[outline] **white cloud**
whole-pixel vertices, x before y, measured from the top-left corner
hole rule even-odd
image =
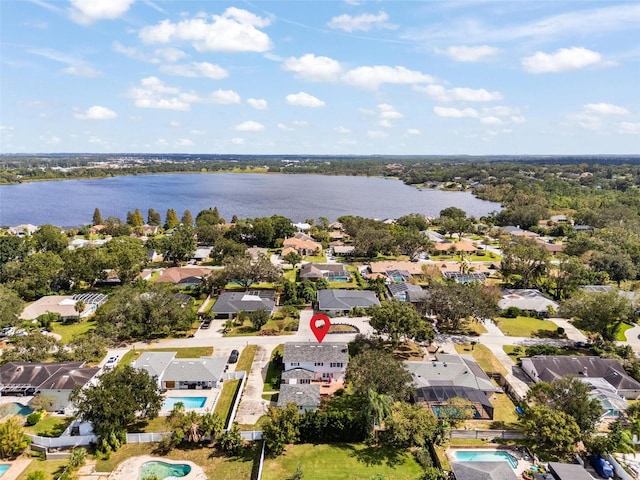
[[[622,122],[619,126],[619,133],[626,134],[633,134],[640,135],[640,123]]]
[[[239,95],[234,91],[230,90],[217,90],[207,94],[202,94],[193,91],[187,92],[183,92],[177,87],[167,85],[161,80],[154,76],[144,78],[140,81],[141,87],[133,87],[128,90],[125,96],[134,100],[135,107],[144,108],[164,109],[180,111],[189,111],[192,103],[233,104],[240,103],[241,99]]]
[[[133,47],[129,47],[124,45],[117,41],[113,41],[112,44],[112,49],[116,52],[121,54],[127,57],[138,61],[145,62],[153,63],[154,59],[150,56],[140,51]]]
[[[367,136],[371,138],[384,138],[388,136],[387,132],[374,130],[370,130],[368,131],[367,132]]]
[[[257,99],[251,98],[247,99],[247,104],[248,104],[252,107],[258,110],[268,110],[268,102],[264,99]]]
[[[155,55],[169,62],[175,62],[183,58],[187,57],[187,54],[181,50],[173,47],[169,47],[167,48],[160,48],[155,50]]]
[[[120,17],[128,10],[135,0],[70,0],[71,5],[70,10],[71,18],[76,22],[82,24],[87,25],[99,20],[106,19],[115,19]]]
[[[282,66],[283,70],[295,72],[295,77],[311,81],[336,81],[342,70],[342,68],[339,62],[331,58],[323,56],[316,56],[313,54],[306,54],[298,58],[292,57],[285,60]]]
[[[460,62],[467,62],[471,63],[488,61],[495,57],[499,50],[497,48],[486,45],[482,45],[478,46],[450,46],[443,52],[454,60]]]
[[[630,113],[626,108],[607,103],[597,103],[595,104],[588,104],[584,105],[584,110],[591,112],[604,115],[625,115]]]
[[[218,65],[207,62],[192,62],[189,64],[177,64],[163,65],[160,67],[160,71],[173,75],[187,77],[203,77],[213,79],[220,79],[228,77],[228,71]]]
[[[73,65],[63,69],[62,72],[66,74],[83,77],[90,78],[94,78],[103,75],[101,71],[91,66],[84,64],[77,65]]]
[[[283,123],[278,123],[277,126],[280,130],[287,131],[292,131],[296,130],[294,128]]]
[[[231,139],[231,142],[236,145],[242,145],[245,143],[245,139],[243,138],[235,137]]]
[[[53,135],[49,135],[51,136],[40,136],[40,141],[41,139],[44,143],[52,145],[61,143],[61,138],[57,136]]]
[[[482,109],[482,117],[480,118],[480,122],[486,125],[494,125],[521,124],[526,122],[525,117],[521,115],[519,109],[506,106],[496,106],[492,107],[486,107]]]
[[[536,74],[543,73],[556,73],[580,69],[588,66],[597,64],[602,62],[602,57],[600,53],[581,47],[573,47],[569,48],[562,48],[551,54],[549,54],[539,51],[530,57],[526,57],[521,60],[523,67],[527,72]]]
[[[358,67],[347,72],[342,78],[344,82],[357,87],[375,90],[381,85],[386,83],[393,84],[406,84],[429,83],[434,83],[435,79],[431,76],[399,66],[394,67],[382,65],[376,66],[366,66]]]
[[[262,131],[265,129],[264,125],[254,121],[245,121],[235,126],[234,129],[237,131],[255,132]]]
[[[0,132],[5,133],[7,133],[13,131],[13,127],[5,125],[0,125]]]
[[[325,107],[325,102],[305,92],[300,92],[296,94],[291,94],[287,95],[285,99],[287,104],[297,106],[312,108]]]
[[[106,107],[96,105],[91,107],[90,107],[84,112],[75,113],[74,116],[79,119],[84,120],[103,120],[114,119],[118,117],[117,113],[110,109]]]
[[[183,147],[193,146],[195,144],[189,139],[184,138],[180,139],[176,142],[176,146]]]
[[[485,117],[482,117],[480,120],[481,123],[485,125],[489,125],[494,126],[503,124],[502,120],[495,116],[489,116]]]
[[[192,131],[191,129],[189,133],[192,135],[206,135],[207,132],[204,130],[193,129]]]
[[[272,44],[268,35],[258,29],[270,25],[270,19],[259,17],[245,10],[230,7],[221,15],[211,15],[211,23],[206,15],[174,23],[169,20],[165,20],[154,26],[148,26],[141,29],[138,35],[144,43],[166,43],[174,41],[186,41],[191,42],[194,48],[199,51],[252,52],[266,52],[272,48]]]
[[[392,105],[388,104],[377,104],[378,118],[378,125],[387,128],[394,126],[391,121],[403,118],[403,115],[395,109]]]
[[[460,109],[437,106],[433,108],[435,114],[441,117],[452,118],[477,118],[479,115],[476,109],[470,108]]]
[[[440,85],[430,85],[426,86],[414,86],[414,90],[424,93],[438,101],[445,102],[457,101],[472,102],[487,102],[501,100],[503,99],[503,95],[499,91],[490,92],[485,89],[458,88],[446,89]]]
[[[346,14],[334,17],[327,23],[327,26],[333,29],[339,29],[350,33],[356,31],[368,31],[373,28],[394,29],[398,26],[387,22],[389,18],[387,13],[382,10],[376,14],[366,13],[354,16]]]
[[[94,135],[93,135],[89,137],[88,141],[89,143],[100,144],[105,144],[106,142],[102,139],[101,138]]]
[[[178,121],[171,121],[170,120],[169,125],[174,128],[179,128],[181,125],[182,124]]]
[[[334,131],[340,134],[349,134],[351,133],[351,129],[341,126],[339,126],[334,128]]]
[[[421,130],[413,128],[409,129],[407,129],[406,134],[406,135],[411,136],[417,136],[422,135],[422,134]]]
[[[306,127],[310,124],[306,121],[302,120],[294,120],[292,123],[293,126],[298,127]]]

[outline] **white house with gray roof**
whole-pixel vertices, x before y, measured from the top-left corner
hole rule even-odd
[[[264,309],[271,317],[275,308],[274,293],[269,291],[243,291],[239,292],[231,291],[221,293],[211,310],[215,314],[216,318],[234,318],[241,310],[249,313]]]
[[[226,357],[205,357],[189,359],[175,359],[176,352],[144,352],[137,361],[132,362],[132,367],[143,369],[151,376],[157,379],[158,388],[171,390],[190,389],[210,389],[220,386],[227,361]]]
[[[368,308],[375,305],[381,305],[374,291],[365,290],[331,289],[321,289],[317,293],[318,310],[325,312],[330,315],[344,315],[351,311],[354,307]]]
[[[320,344],[306,342],[286,342],[283,355],[284,371],[281,378],[284,384],[310,384],[314,381],[343,381],[349,359],[347,344],[342,342],[324,342]]]
[[[289,403],[295,403],[298,407],[299,413],[316,410],[320,406],[321,400],[320,385],[316,384],[282,384],[278,396],[277,407],[284,408]]]

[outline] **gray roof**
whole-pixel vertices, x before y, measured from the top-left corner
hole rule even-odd
[[[100,368],[96,367],[74,368],[62,367],[39,386],[39,390],[72,390],[77,386],[83,386],[93,378],[100,370]]]
[[[136,361],[132,363],[132,367],[146,370],[150,377],[155,377],[160,378],[170,362],[174,359],[176,352],[143,352],[141,356]]]
[[[254,292],[242,292],[223,292],[218,298],[211,311],[217,314],[234,314],[241,311],[252,312],[260,310],[264,310],[270,313],[275,309],[275,302],[272,298],[268,298],[259,295]]]
[[[283,380],[296,379],[308,379],[312,380],[314,376],[314,372],[298,367],[299,368],[294,368],[287,371],[282,372],[281,377]]]
[[[451,386],[430,386],[418,388],[416,394],[416,400],[432,403],[445,403],[454,398],[459,398],[468,400],[473,403],[479,403],[492,415],[493,407],[487,396],[480,390],[471,387]]]
[[[451,462],[450,464],[455,476],[456,480],[516,480],[518,478],[510,466],[508,462],[500,461],[494,462]]]
[[[498,304],[499,308],[504,309],[511,307],[516,307],[522,310],[535,311],[540,313],[544,313],[548,312],[548,307],[551,306],[556,310],[558,309],[558,304],[544,296],[539,290],[533,289],[504,289],[502,298]]]
[[[593,480],[593,477],[589,474],[585,468],[578,464],[572,464],[556,462],[548,462],[549,469],[558,480]]]
[[[83,386],[98,373],[99,368],[83,368],[84,362],[31,363],[27,362],[10,362],[0,367],[0,386],[12,391],[12,387],[45,389],[66,390],[71,390],[79,385]]]
[[[320,404],[320,385],[316,384],[293,384],[284,384],[280,386],[277,406],[281,408],[292,402],[297,404],[300,407],[308,407],[317,408]]]
[[[498,387],[493,384],[487,375],[478,364],[471,356],[461,355],[438,355],[437,361],[428,361],[418,362],[410,361],[404,362],[404,366],[412,375],[417,387],[436,386],[456,386],[469,387],[480,390],[484,392],[497,392],[501,391]]]
[[[325,311],[334,310],[338,310],[343,311],[350,310],[355,307],[360,307],[367,308],[374,305],[381,305],[374,291],[362,290],[330,289],[324,289],[317,292],[318,308]]]
[[[391,295],[395,297],[405,295],[408,302],[419,302],[425,300],[428,296],[428,292],[420,287],[419,285],[415,285],[407,283],[395,283],[387,285],[387,287]]]
[[[527,359],[535,369],[540,380],[549,383],[558,378],[568,375],[572,375],[584,378],[602,378],[618,390],[640,390],[640,383],[629,376],[619,362],[614,359],[608,359],[592,356],[580,356],[576,357],[560,356],[534,356]]]
[[[326,363],[339,362],[347,364],[349,359],[347,343],[341,342],[325,342],[318,344],[307,342],[302,342],[298,343],[292,342],[287,342],[284,349],[283,362],[287,363],[320,362]]]
[[[227,362],[227,357],[205,357],[194,359],[179,359],[171,361],[168,365],[162,376],[163,381],[207,381],[216,382],[220,380],[224,373],[224,369]]]
[[[301,279],[317,279],[325,277],[342,276],[350,276],[349,272],[345,268],[343,264],[320,264],[308,263],[302,265],[299,275]]]

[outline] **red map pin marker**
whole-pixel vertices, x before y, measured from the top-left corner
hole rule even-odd
[[[321,343],[328,332],[331,324],[330,320],[328,316],[324,314],[315,314],[311,319],[310,323],[310,327],[314,334],[318,342]]]

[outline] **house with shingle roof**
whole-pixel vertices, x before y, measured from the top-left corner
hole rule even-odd
[[[241,311],[249,313],[264,309],[271,317],[275,308],[275,293],[272,291],[230,291],[221,293],[210,311],[215,314],[216,318],[233,318]]]
[[[282,408],[286,407],[289,403],[297,404],[299,413],[303,413],[307,411],[314,411],[319,407],[321,402],[320,385],[316,384],[283,384],[280,388],[277,405],[278,407]]]
[[[282,256],[286,255],[285,250],[294,249],[299,255],[306,256],[314,255],[322,250],[322,244],[316,241],[308,235],[301,232],[298,232],[292,237],[285,239],[283,243],[283,249]]]
[[[55,295],[42,297],[36,301],[26,306],[20,316],[21,319],[28,320],[33,320],[44,314],[51,313],[59,314],[62,320],[84,318],[94,313],[100,305],[106,302],[108,298],[106,294],[92,293],[88,293],[69,296]],[[83,302],[85,306],[84,310],[80,313],[76,309],[77,302]]]
[[[324,278],[329,281],[333,281],[333,279],[340,279],[340,281],[350,281],[351,275],[346,269],[344,265],[339,263],[331,264],[327,264],[307,263],[302,265],[299,274],[300,280],[311,280],[315,281]]]
[[[203,279],[204,278],[212,273],[212,268],[202,267],[195,267],[187,266],[185,267],[173,267],[165,269],[160,276],[155,279],[155,282],[164,283],[169,283],[181,286],[193,286],[201,284]]]
[[[317,291],[318,310],[326,313],[330,315],[344,315],[351,311],[354,307],[368,308],[375,305],[381,305],[374,291],[364,290],[330,289],[323,289]]]
[[[493,462],[485,462],[474,461],[470,462],[449,462],[456,480],[517,480],[518,478],[508,462],[497,461]]]
[[[502,299],[497,303],[500,309],[505,310],[511,307],[515,307],[521,310],[533,313],[540,316],[548,316],[550,307],[557,312],[559,305],[545,296],[537,289],[503,289]]]
[[[151,378],[156,378],[159,389],[210,389],[219,386],[223,380],[224,370],[227,363],[227,357],[204,357],[188,359],[175,359],[176,352],[144,352],[138,359],[132,363],[133,367],[145,370]]]
[[[98,367],[85,367],[83,362],[55,362],[51,363],[27,362],[8,362],[0,367],[0,395],[22,395],[26,396],[40,393],[55,400],[46,409],[52,411],[64,410],[70,405],[69,396],[75,387],[83,386],[92,381],[100,370]]]
[[[343,381],[349,359],[347,343],[341,342],[324,342],[320,344],[308,342],[286,342],[283,357],[284,371],[281,377],[284,383],[293,384],[308,384],[314,381]]]
[[[418,285],[414,285],[409,283],[394,283],[386,285],[390,295],[395,299],[402,302],[409,302],[413,304],[421,303],[426,300],[428,296],[428,292]]]

